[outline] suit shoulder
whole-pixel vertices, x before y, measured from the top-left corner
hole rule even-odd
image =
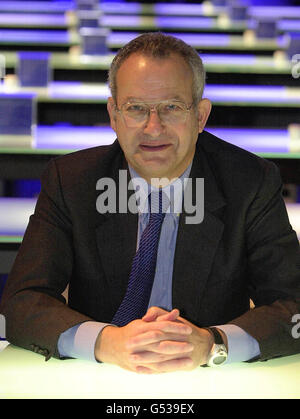
[[[247,196],[250,200],[254,198],[259,190],[263,187],[267,190],[271,191],[277,190],[282,187],[282,181],[279,169],[273,162],[267,160],[218,138],[206,132],[199,136],[198,147],[198,152],[205,154],[205,160],[213,173],[218,184],[223,191],[224,195],[229,199],[236,199],[237,196]]]
[[[78,178],[78,176],[92,174],[96,171],[103,170],[103,171],[108,170],[115,162],[122,158],[122,153],[119,145],[116,140],[113,144],[105,146],[99,146],[77,151],[61,156],[52,158],[45,171],[45,175],[54,166],[62,177],[74,177]]]
[[[238,173],[239,175],[252,173],[255,174],[263,173],[265,171],[272,170],[278,171],[277,166],[273,163],[257,155],[221,139],[205,131],[199,137],[199,146],[204,149],[211,158],[214,159],[218,166],[229,169],[231,173]]]
[[[54,160],[58,167],[71,166],[75,168],[79,168],[82,166],[89,166],[97,163],[102,160],[111,149],[113,147],[111,146],[99,146],[72,152],[68,154],[61,156],[55,158]]]

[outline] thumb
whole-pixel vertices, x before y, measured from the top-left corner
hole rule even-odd
[[[153,321],[173,321],[177,319],[180,314],[178,309],[173,309],[172,311],[168,312],[165,310],[158,307],[152,306],[154,307],[150,307],[145,315],[142,319],[143,320],[148,322]]]

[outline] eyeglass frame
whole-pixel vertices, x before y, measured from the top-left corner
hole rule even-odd
[[[126,119],[123,114],[122,108],[124,105],[135,104],[139,105],[140,104],[146,105],[149,109],[148,116],[148,118],[143,121],[143,124],[145,124],[149,121],[150,115],[151,112],[156,111],[158,116],[160,120],[161,123],[162,121],[156,108],[162,104],[170,102],[178,102],[184,105],[186,109],[185,110],[185,114],[189,113],[192,108],[195,104],[193,100],[190,105],[188,105],[184,102],[176,99],[172,100],[172,99],[162,101],[158,102],[152,102],[152,106],[151,106],[146,102],[139,101],[135,102],[131,102],[129,101],[122,104],[120,110],[117,105],[117,104],[114,105],[115,111],[122,115],[122,116],[126,122]]]

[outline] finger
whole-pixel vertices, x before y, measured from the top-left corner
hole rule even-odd
[[[172,311],[161,315],[156,318],[156,321],[173,321],[177,320],[180,314],[180,313],[178,309],[173,309]]]
[[[177,356],[181,357],[182,356],[192,353],[194,349],[194,345],[188,342],[168,341],[161,341],[163,342],[153,344],[138,348],[130,356],[133,360],[137,362],[143,358],[147,359],[151,358],[151,362],[155,362],[155,359],[160,360],[159,356],[165,356],[171,359]]]
[[[155,348],[149,346],[144,349],[146,350],[140,350],[131,354],[129,359],[133,362],[141,364],[145,362],[153,362],[164,361],[169,359],[180,358],[186,357],[192,355],[194,348],[192,344],[184,342],[167,342],[167,344],[160,348],[155,344]]]
[[[133,337],[129,338],[126,344],[127,349],[130,350],[152,344],[158,343],[162,341],[178,341],[180,342],[188,340],[189,334],[183,333],[167,333],[160,330],[149,330],[148,332],[142,333]]]
[[[159,330],[166,333],[175,333],[189,335],[193,332],[192,327],[187,324],[180,322],[164,320],[163,321],[155,322],[150,322],[152,323],[148,325],[151,330]]]
[[[191,343],[186,341],[170,340],[164,340],[160,342],[152,344],[147,346],[147,350],[153,352],[162,354],[173,355],[178,355],[192,352],[194,349],[194,345]]]
[[[148,374],[153,374],[158,373],[150,368],[143,366],[137,366],[135,369],[135,370],[137,373]]]
[[[191,325],[176,320],[174,321],[165,320],[161,321],[145,322],[142,320],[138,320],[136,327],[136,333],[133,334],[137,336],[140,334],[150,331],[156,331],[158,330],[167,333],[175,333],[179,334],[190,335],[193,331]]]
[[[156,344],[164,340],[168,340],[185,341],[187,340],[187,335],[177,334],[167,334],[162,332],[158,330],[151,330],[151,331],[143,333],[140,334],[129,339],[126,345],[128,350],[132,350],[147,346],[152,344]]]
[[[193,362],[191,358],[187,357],[183,358],[179,358],[160,362],[156,363],[150,363],[146,365],[148,366],[142,365],[140,365],[135,368],[136,372],[140,373],[149,374],[165,373],[170,372],[182,370],[191,370],[193,367]]]
[[[193,360],[189,357],[184,357],[182,358],[178,358],[161,362],[154,364],[149,364],[150,368],[151,368],[152,372],[154,371],[158,373],[163,373],[176,371],[181,370],[191,370],[193,367]]]
[[[164,310],[158,307],[154,306],[153,306],[149,308],[146,313],[143,317],[142,320],[147,321],[145,322],[155,321],[157,318],[158,317],[167,313],[166,310]]]
[[[170,355],[160,354],[152,352],[140,352],[142,353],[135,354],[130,356],[130,360],[132,363],[140,365],[155,364],[176,359],[185,358],[189,355],[185,353],[183,354]]]

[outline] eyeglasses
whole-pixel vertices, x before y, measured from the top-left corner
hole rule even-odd
[[[187,114],[193,106],[193,103],[189,106],[183,102],[176,100],[172,100],[170,101],[163,101],[157,104],[152,104],[152,105],[142,102],[128,102],[123,104],[119,110],[116,105],[115,110],[120,113],[123,117],[127,126],[130,127],[138,127],[144,124],[148,121],[150,116],[150,112],[156,111],[160,119],[163,124],[176,124],[185,123]]]

